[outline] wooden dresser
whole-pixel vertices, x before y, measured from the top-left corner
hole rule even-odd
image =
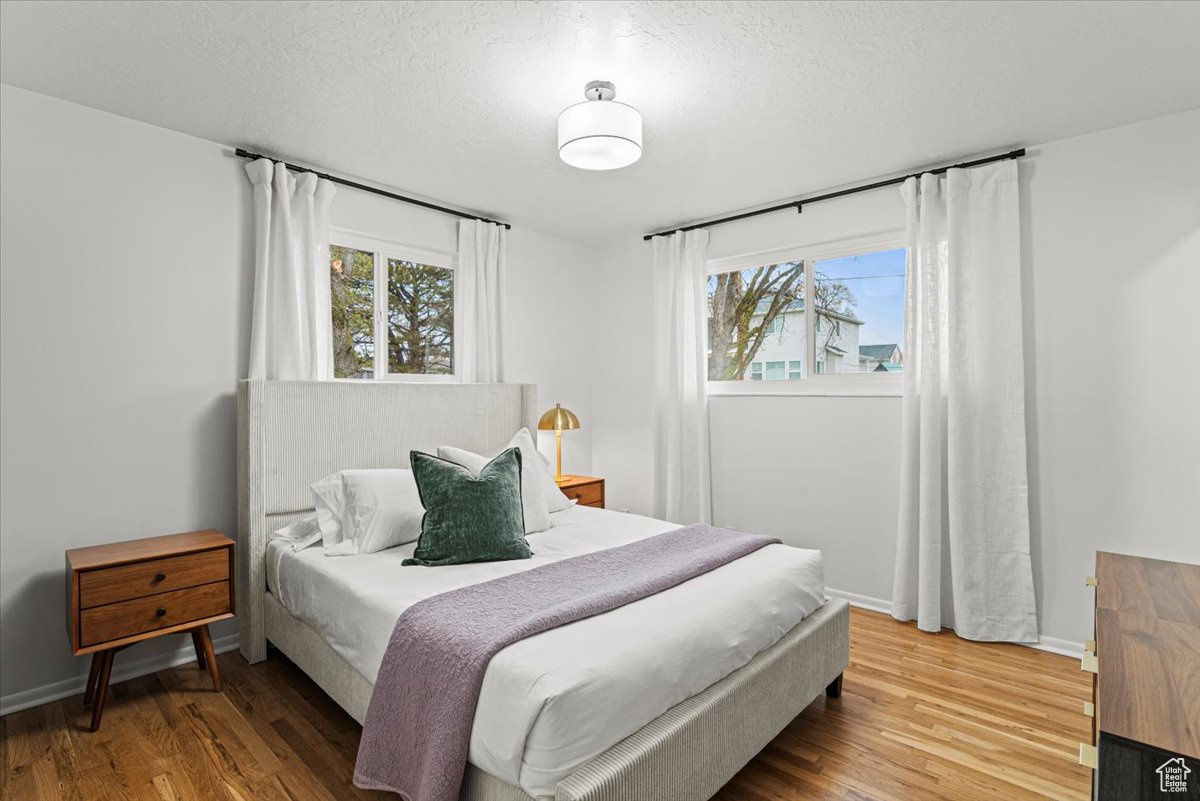
[[[206,530],[80,548],[66,551],[67,627],[73,654],[93,654],[84,703],[94,703],[91,730],[98,730],[114,657],[117,651],[142,640],[173,633],[190,633],[201,670],[207,667],[216,690],[220,691],[220,677],[207,624],[234,616],[234,541],[218,531]]]
[[[1087,582],[1095,587],[1095,640],[1087,644],[1095,650],[1084,655],[1083,668],[1093,672],[1093,745],[1081,745],[1081,762],[1093,767],[1093,797],[1099,801],[1136,801],[1165,798],[1200,799],[1200,566],[1118,554],[1098,552],[1095,578]]]
[[[557,482],[560,489],[567,497],[577,501],[579,505],[588,506],[596,508],[604,508],[605,502],[605,482],[603,478],[573,475],[565,475],[563,480]]]

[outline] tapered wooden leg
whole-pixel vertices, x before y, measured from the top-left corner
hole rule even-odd
[[[92,656],[90,668],[86,687],[83,702],[85,706],[91,704],[94,696],[98,676],[103,659],[103,652],[94,652]]]
[[[194,630],[198,635],[215,691],[220,692],[222,688],[218,665],[207,625]]]
[[[833,699],[840,698],[842,692],[843,674],[839,674],[839,676],[831,683],[826,688],[826,693],[827,697]]]
[[[94,732],[99,729],[111,673],[111,669],[116,650],[112,649],[103,652],[95,694],[90,731]]]
[[[190,632],[194,648],[199,669],[204,670],[207,664],[201,636],[198,629],[195,629]],[[205,631],[207,634],[207,628],[205,627]]]

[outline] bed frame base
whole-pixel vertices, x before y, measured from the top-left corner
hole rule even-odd
[[[464,801],[678,801],[704,801],[710,798],[820,694],[823,687],[830,698],[839,697],[843,672],[849,661],[849,606],[841,599],[832,599],[751,662],[692,698],[680,703],[561,780],[553,796],[532,797],[523,790],[468,764],[460,799]],[[289,613],[269,592],[265,597],[266,636],[356,720],[363,722],[373,687],[345,661],[312,628]]]

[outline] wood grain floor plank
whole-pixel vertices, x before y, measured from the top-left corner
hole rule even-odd
[[[33,718],[39,714],[38,710],[25,710],[4,717],[0,735],[5,739],[5,779],[3,790],[5,799],[40,798],[34,767],[40,756],[35,752],[36,746],[34,734],[30,731]]]
[[[44,713],[44,723],[51,740],[51,753],[54,763],[59,795],[63,801],[85,801],[88,797],[85,792],[79,765],[63,710],[60,706],[52,704],[41,708]]]
[[[1091,774],[1074,762],[1078,742],[1090,736],[1090,721],[1081,714],[1080,702],[1090,697],[1090,682],[1074,660],[1018,646],[967,642],[947,632],[931,636],[883,615],[851,610],[851,660],[840,699],[818,698],[714,797],[715,801],[1084,801]],[[88,715],[78,696],[0,718],[0,800],[47,801],[62,799],[154,801],[382,801],[396,796],[359,790],[350,783],[361,728],[296,667],[279,655],[252,667],[234,653],[218,656],[226,692],[213,694],[207,674],[192,663],[113,686],[100,732],[87,733]]]

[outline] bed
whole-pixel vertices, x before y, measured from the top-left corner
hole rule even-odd
[[[707,799],[825,688],[838,680],[848,661],[848,615],[844,602],[824,599],[819,552],[770,546],[668,591],[618,609],[528,638],[501,651],[490,663],[478,704],[462,798],[472,801],[606,801]],[[419,570],[396,582],[398,565],[413,545],[366,556],[330,558],[316,548],[297,553],[269,539],[271,531],[311,510],[308,484],[341,468],[404,466],[409,449],[433,450],[440,443],[485,452],[537,419],[533,386],[244,381],[239,386],[239,614],[241,651],[251,663],[266,659],[268,641],[290,658],[354,718],[363,722],[386,639],[400,611],[418,599],[458,586],[670,530],[672,523],[580,506],[554,514],[554,529],[529,536],[535,560]]]

